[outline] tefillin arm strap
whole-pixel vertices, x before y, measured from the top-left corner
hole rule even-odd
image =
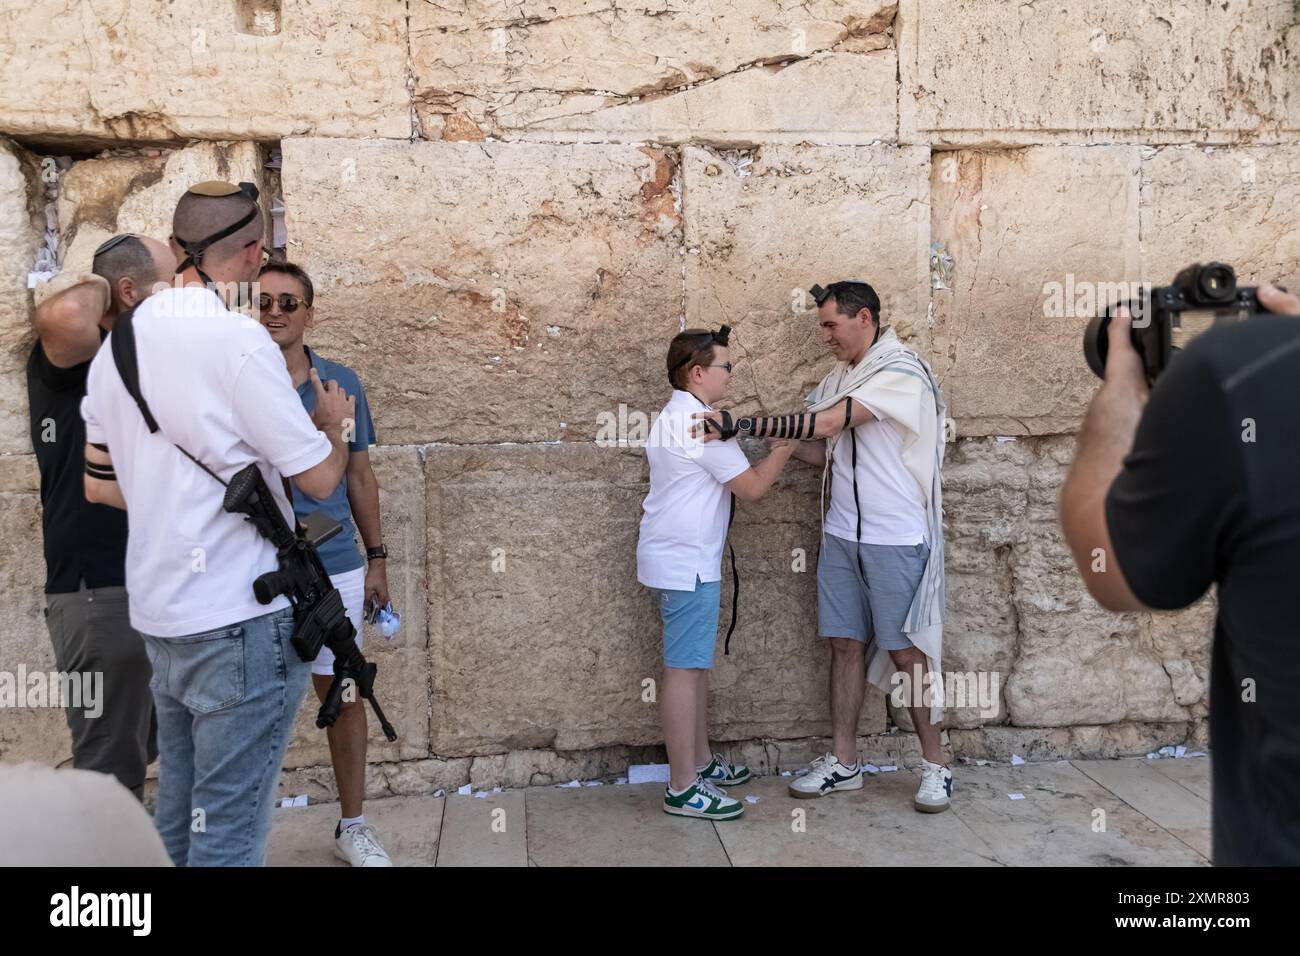
[[[710,420],[705,420],[705,427],[718,433],[723,440],[729,439],[739,434],[757,438],[766,437],[795,440],[812,440],[815,436],[816,413],[797,413],[779,416],[745,417],[734,419],[728,411],[720,411],[721,425]]]

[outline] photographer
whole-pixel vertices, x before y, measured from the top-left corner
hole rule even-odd
[[[1199,599],[1213,582],[1218,584],[1218,610],[1211,668],[1210,735],[1213,758],[1213,863],[1220,865],[1295,865],[1300,863],[1300,658],[1295,636],[1300,610],[1300,445],[1295,438],[1300,421],[1300,319],[1300,298],[1267,285],[1258,290],[1259,305],[1276,314],[1217,324],[1189,343],[1149,390],[1142,357],[1131,342],[1132,317],[1120,309],[1111,320],[1103,383],[1089,407],[1060,500],[1061,527],[1088,590],[1103,607],[1115,611],[1182,608]]]
[[[90,718],[82,707],[65,710],[71,738],[73,768],[110,773],[142,800],[147,766],[156,756],[152,699],[149,689],[150,667],[142,639],[130,626],[125,578],[128,518],[120,510],[87,501],[83,489],[85,430],[80,411],[90,364],[118,316],[145,299],[157,283],[166,283],[177,264],[165,243],[124,233],[100,245],[92,260],[92,275],[64,273],[38,290],[33,324],[37,337],[26,367],[32,442],[41,476],[42,530],[47,576],[45,617],[59,671],[65,674],[102,674],[104,699],[100,716]]]
[[[157,419],[154,433],[125,386],[110,349],[102,350],[91,365],[83,410],[87,435],[86,498],[128,509],[126,577],[132,625],[143,634],[152,668],[162,769],[155,818],[169,855],[177,865],[262,865],[281,764],[310,669],[290,645],[295,624],[288,600],[279,596],[264,606],[253,597],[253,579],[277,568],[276,548],[242,517],[224,511],[222,481],[255,462],[284,519],[294,521],[280,475],[291,476],[306,493],[324,498],[339,484],[348,460],[343,423],[353,416],[353,401],[339,388],[312,375],[317,411],[310,418],[298,400],[278,348],[260,324],[229,307],[247,298],[262,263],[264,222],[254,189],[210,182],[192,187],[176,204],[172,241],[185,287],[162,290],[118,322],[113,337],[133,332],[140,391]]]

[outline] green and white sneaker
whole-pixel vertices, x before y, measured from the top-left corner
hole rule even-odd
[[[748,782],[751,778],[751,773],[747,767],[730,764],[722,754],[715,752],[709,765],[700,771],[701,776],[716,787],[725,787],[741,785]]]
[[[674,795],[669,787],[665,790],[663,810],[669,814],[687,817],[695,817],[714,820],[726,820],[740,817],[744,812],[744,806],[738,801],[727,796],[703,778],[697,777],[696,781],[681,794]]]

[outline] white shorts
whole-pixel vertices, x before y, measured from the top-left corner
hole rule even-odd
[[[354,570],[331,575],[331,582],[339,591],[348,617],[356,631],[355,639],[358,649],[362,647],[362,617],[364,609],[364,583],[366,570],[364,566]],[[311,668],[312,674],[332,677],[335,654],[327,647],[322,647]]]

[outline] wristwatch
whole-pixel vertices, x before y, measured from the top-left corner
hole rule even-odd
[[[376,559],[386,559],[388,555],[385,546],[382,544],[376,547],[366,549],[366,556],[367,560]]]

